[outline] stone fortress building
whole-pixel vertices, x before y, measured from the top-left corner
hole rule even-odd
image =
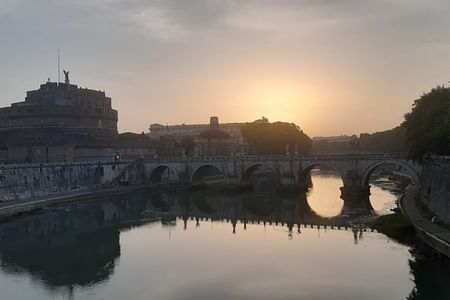
[[[117,135],[118,112],[111,105],[111,98],[107,97],[104,92],[79,87],[69,83],[69,74],[65,70],[65,83],[58,83],[49,81],[41,85],[39,89],[27,92],[25,101],[14,103],[9,107],[0,108],[0,161],[10,163],[72,161],[89,159],[78,157],[90,149],[94,149],[97,154],[111,145]]]

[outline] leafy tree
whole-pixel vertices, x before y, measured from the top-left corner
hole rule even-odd
[[[422,161],[424,155],[430,153],[442,155],[450,155],[450,89],[443,86],[439,86],[422,95],[419,99],[415,100],[411,111],[405,115],[405,119],[402,125],[406,128],[407,134],[407,139],[409,146],[409,157],[415,160]]]
[[[118,134],[116,137],[116,144],[117,146],[121,146],[128,147],[128,146],[137,147],[139,146],[146,147],[150,146],[151,142],[149,137],[142,132],[141,134],[129,132],[125,132],[125,133]]]
[[[399,126],[392,129],[374,133],[370,134],[365,133],[361,133],[359,139],[359,146],[361,151],[372,152],[407,152],[406,131],[404,127]]]
[[[241,129],[242,134],[250,146],[250,153],[257,154],[286,154],[286,145],[288,145],[290,153],[294,153],[296,146],[299,153],[306,154],[310,152],[312,140],[297,126],[293,123],[281,122],[276,122],[272,123],[246,123]]]

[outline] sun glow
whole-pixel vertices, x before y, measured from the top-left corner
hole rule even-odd
[[[300,89],[292,85],[284,84],[272,84],[263,83],[255,85],[249,94],[245,96],[250,107],[251,112],[261,115],[266,115],[274,121],[280,120],[289,121],[295,121],[298,117],[298,112],[307,98]]]
[[[239,99],[242,103],[246,103],[245,112],[247,116],[250,115],[256,118],[263,116],[267,117],[271,121],[278,121],[293,122],[301,126],[302,129],[309,130],[312,126],[316,127],[320,127],[320,122],[318,121],[317,114],[324,110],[324,101],[327,97],[326,92],[304,80],[299,80],[294,81],[286,80],[284,81],[272,79],[273,80],[263,80],[251,82],[245,92],[241,93]]]

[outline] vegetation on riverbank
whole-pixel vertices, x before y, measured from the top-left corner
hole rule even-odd
[[[374,220],[372,227],[379,232],[384,234],[391,238],[403,243],[410,243],[414,239],[415,233],[415,229],[411,222],[401,213],[395,213],[393,214],[385,215],[381,216]]]
[[[405,115],[405,120],[402,125],[406,130],[407,140],[409,144],[409,157],[422,162],[424,155],[431,153],[441,155],[450,155],[450,88],[439,86],[422,95],[419,99],[415,100],[411,111]]]

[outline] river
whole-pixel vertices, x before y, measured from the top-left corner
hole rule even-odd
[[[0,225],[0,299],[216,299],[336,299],[450,299],[448,262],[432,257],[425,257],[416,249],[396,242],[379,233],[373,232],[358,224],[361,219],[343,210],[343,202],[339,197],[342,180],[333,173],[312,171],[313,188],[306,194],[283,195],[247,192],[239,194],[222,193],[208,191],[183,193],[138,192],[101,201],[55,206]],[[373,180],[370,200],[374,211],[368,215],[386,214],[392,209],[401,190],[401,185],[382,177]]]

